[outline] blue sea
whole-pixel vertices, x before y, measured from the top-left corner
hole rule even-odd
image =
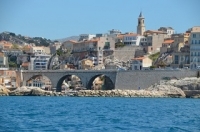
[[[120,131],[127,132],[177,132],[200,132],[200,99],[191,99],[169,98],[120,98],[98,97],[23,97],[25,96],[17,97],[0,97],[0,131],[11,132],[38,132],[42,131],[77,132],[116,132]]]

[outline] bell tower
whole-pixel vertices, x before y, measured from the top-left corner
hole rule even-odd
[[[145,30],[145,26],[144,19],[145,19],[142,14],[142,12],[140,12],[140,14],[138,18],[138,23],[137,30],[137,34],[144,35]]]

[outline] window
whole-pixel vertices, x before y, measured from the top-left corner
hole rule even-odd
[[[179,62],[179,56],[177,55],[175,55],[175,64],[178,64]]]
[[[110,42],[105,42],[104,49],[110,49]]]
[[[195,44],[197,44],[197,40],[195,40]]]
[[[199,43],[200,45],[200,41],[199,39]]]
[[[196,38],[196,34],[193,34],[193,38]]]

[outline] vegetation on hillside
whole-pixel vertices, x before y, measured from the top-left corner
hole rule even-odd
[[[0,33],[0,41],[2,40],[9,41],[17,45],[27,43],[33,43],[37,46],[50,46],[48,45],[53,44],[53,41],[49,40],[51,39],[47,39],[42,37],[31,37],[23,36],[19,34],[19,35],[14,34],[16,33],[6,32],[2,32],[4,33]]]
[[[156,52],[158,53],[152,54],[148,57],[154,62],[155,62],[158,57],[160,56],[160,52]]]
[[[119,43],[115,43],[115,48],[125,47],[124,46],[126,45],[121,42],[117,42]]]

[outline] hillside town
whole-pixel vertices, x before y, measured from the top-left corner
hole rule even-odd
[[[78,39],[64,41],[64,42],[48,40],[43,38],[35,38],[34,41],[27,37],[21,35],[17,37],[14,33],[8,32],[4,32],[0,39],[0,84],[5,87],[10,89],[19,87],[16,81],[17,76],[15,71],[22,70],[97,70],[112,69],[120,71],[137,70],[169,70],[196,69],[200,68],[200,26],[189,27],[182,33],[177,33],[173,27],[158,27],[158,29],[150,29],[146,30],[145,25],[145,18],[141,12],[138,18],[137,32],[126,32],[122,33],[120,30],[112,29],[107,33],[87,34],[89,33],[79,35]],[[48,90],[51,84],[49,80],[44,77],[27,81],[27,86],[41,87]],[[73,75],[69,81],[73,82],[73,80],[80,81],[75,77]],[[68,86],[65,81],[62,85]]]

